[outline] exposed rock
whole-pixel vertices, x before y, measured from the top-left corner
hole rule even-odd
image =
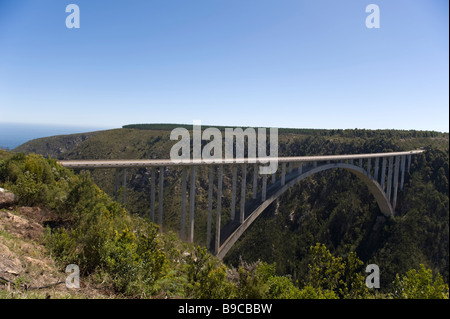
[[[43,232],[43,226],[35,222],[29,220],[20,216],[13,214],[7,211],[0,211],[0,230],[6,226],[9,233],[15,236],[34,240],[39,242],[41,240]]]
[[[15,195],[12,193],[2,188],[0,188],[0,208],[9,207],[13,205],[15,201]]]
[[[23,270],[22,264],[19,259],[15,255],[15,254],[10,251],[9,248],[0,242],[0,276],[6,278],[10,280],[14,277],[19,275]]]

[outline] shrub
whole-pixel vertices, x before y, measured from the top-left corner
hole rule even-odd
[[[202,299],[221,299],[234,297],[234,287],[227,278],[226,267],[218,261],[216,257],[212,256],[205,248],[197,247],[194,252],[194,253],[188,256],[185,271],[187,275],[188,283],[186,286],[186,296],[188,297]]]

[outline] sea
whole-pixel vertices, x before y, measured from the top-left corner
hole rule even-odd
[[[90,132],[108,129],[104,127],[92,127],[74,126],[52,125],[26,124],[8,123],[0,123],[0,149],[7,149],[12,150],[18,146],[26,142],[37,138],[71,134]]]

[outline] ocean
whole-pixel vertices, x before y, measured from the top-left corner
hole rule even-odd
[[[47,125],[26,124],[6,123],[0,123],[0,149],[8,149],[12,150],[18,146],[30,140],[43,137],[89,132],[108,129],[106,128],[92,127]]]

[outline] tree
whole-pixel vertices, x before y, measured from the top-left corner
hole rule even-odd
[[[351,252],[346,259],[333,256],[324,244],[317,243],[316,245],[311,247],[311,251],[312,261],[309,265],[309,273],[308,275],[309,281],[306,287],[312,287],[319,291],[326,294],[331,292],[335,295],[341,298],[348,298],[353,299],[360,298],[364,298],[368,296],[368,290],[365,284],[365,278],[361,272],[363,262],[359,260],[355,252]]]
[[[406,299],[449,299],[449,287],[443,281],[442,277],[439,273],[433,281],[432,269],[428,269],[422,264],[420,264],[420,270],[413,269],[409,270],[406,274],[401,276],[397,274],[394,283],[394,290],[391,295],[395,298]]]

